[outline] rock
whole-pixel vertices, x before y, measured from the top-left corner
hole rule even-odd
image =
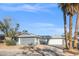
[[[33,53],[29,56],[43,56],[39,53]]]
[[[6,51],[6,48],[5,51],[0,51],[0,56],[64,56],[63,50],[61,49],[55,48],[57,47],[43,45],[41,46],[35,46],[37,47],[33,46],[24,46],[19,49],[19,52],[18,50],[16,51],[12,50],[14,51],[8,50],[10,51]]]

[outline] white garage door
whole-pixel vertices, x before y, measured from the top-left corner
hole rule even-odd
[[[50,39],[48,43],[50,45],[63,45],[63,39]]]

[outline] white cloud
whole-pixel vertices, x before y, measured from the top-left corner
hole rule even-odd
[[[4,6],[0,7],[0,10],[9,11],[27,11],[32,12],[41,10],[42,8],[29,5],[24,5],[20,6],[13,7],[9,6]]]
[[[50,11],[49,8],[51,7],[55,7],[57,5],[53,4],[33,4],[35,5],[28,4],[24,4],[20,5],[12,6],[5,4],[7,5],[0,5],[0,10],[7,11],[26,11],[31,12],[42,11],[46,12]]]
[[[29,26],[36,27],[53,27],[54,25],[55,24],[47,23],[33,23],[29,24]]]
[[[27,26],[31,27],[29,28],[31,29],[30,32],[34,32],[32,33],[37,32],[34,34],[38,34],[36,33],[41,34],[50,34],[48,35],[58,34],[59,35],[64,33],[64,28],[58,27],[57,25],[49,23],[33,23]]]

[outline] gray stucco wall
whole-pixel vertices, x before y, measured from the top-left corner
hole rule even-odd
[[[33,44],[34,46],[35,42],[35,39],[37,38],[20,38],[20,44],[23,45],[28,45]]]

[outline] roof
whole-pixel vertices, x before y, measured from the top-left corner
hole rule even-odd
[[[31,37],[37,38],[48,39],[52,39],[53,38],[57,39],[60,38],[58,39],[65,38],[59,35],[50,36],[48,35],[37,35],[30,33],[24,33],[26,34],[22,34],[16,37],[23,38],[28,37],[32,38]]]
[[[48,38],[52,39],[53,38],[58,39],[59,38],[60,39],[65,37],[59,36],[41,36],[41,38],[46,38],[50,39]]]
[[[33,33],[25,33],[27,34],[22,34],[16,37],[22,37],[20,38],[25,37],[40,37],[40,36],[32,34]]]
[[[59,35],[55,36],[52,36],[52,38],[65,38],[62,36],[57,36]]]

